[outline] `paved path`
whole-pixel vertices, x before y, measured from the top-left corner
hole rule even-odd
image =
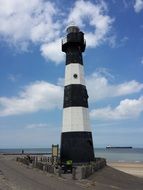
[[[85,189],[94,190],[143,190],[143,178],[139,178],[122,172],[108,166],[105,168],[97,172],[93,175],[87,180],[74,180],[76,181],[71,180],[67,180],[62,178],[58,178],[57,176],[51,175],[45,172],[45,173],[37,169],[31,169],[13,160],[8,156],[1,156],[0,154],[0,190],[81,190]]]
[[[47,173],[42,173],[44,172],[37,170],[39,169],[31,169],[27,168],[19,163],[6,159],[2,159],[4,158],[0,157],[0,168],[1,178],[0,190],[58,190],[78,190],[82,189],[80,186],[75,184],[71,181],[67,181],[64,179],[53,176]]]

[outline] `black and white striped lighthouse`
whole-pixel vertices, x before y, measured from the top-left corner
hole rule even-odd
[[[66,53],[66,57],[65,80],[64,92],[63,115],[63,122],[61,138],[61,148],[60,152],[61,162],[66,162],[67,160],[71,160],[75,163],[86,163],[94,160],[94,155],[92,135],[90,126],[89,122],[88,101],[88,96],[85,84],[84,75],[83,61],[82,56],[82,52],[84,52],[86,44],[85,42],[84,35],[77,26],[69,26],[67,29],[67,35],[62,41],[62,51]]]

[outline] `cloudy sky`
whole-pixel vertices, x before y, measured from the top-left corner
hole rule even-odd
[[[79,26],[81,30],[85,33],[87,48],[83,55],[86,81],[89,97],[89,111],[95,147],[104,147],[107,145],[122,145],[138,147],[143,147],[143,45],[143,0],[112,0],[108,1],[92,0],[87,1],[83,0],[72,1],[62,0],[0,0],[0,148],[50,147],[53,142],[53,144],[60,143],[60,133],[62,125],[62,108],[65,61],[65,55],[61,51],[61,39],[65,36],[66,28],[72,21]]]

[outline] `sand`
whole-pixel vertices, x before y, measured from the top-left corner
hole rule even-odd
[[[143,163],[118,163],[112,162],[114,163],[109,162],[111,163],[108,163],[108,165],[114,168],[129,174],[139,177],[143,178]]]
[[[15,161],[15,157],[11,156],[6,156],[0,155],[0,190],[74,190],[89,189],[94,190],[92,189],[99,190],[113,190],[117,189],[122,190],[142,190],[143,188],[143,176],[138,177],[121,172],[123,171],[116,170],[118,169],[125,168],[127,172],[128,165],[126,163],[126,166],[121,165],[121,166],[117,165],[117,163],[110,163],[110,166],[105,167],[105,168],[97,172],[88,179],[84,180],[74,180],[70,179],[68,180],[64,178],[65,177],[60,178],[57,176],[49,174],[46,172],[41,171],[37,169],[31,169],[28,167],[22,164]],[[132,174],[136,174],[138,172],[140,167],[143,167],[143,165],[138,165],[134,164],[131,168],[131,164],[129,165],[130,171],[134,172]],[[111,167],[112,164],[113,167]],[[133,170],[134,167],[134,171]]]

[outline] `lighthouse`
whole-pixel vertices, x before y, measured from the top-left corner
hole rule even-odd
[[[86,45],[84,37],[84,33],[76,26],[72,25],[67,28],[67,33],[66,37],[62,41],[62,51],[66,53],[65,81],[64,88],[63,116],[63,121],[61,137],[61,143],[60,154],[61,162],[66,162],[67,160],[71,160],[75,163],[88,163],[94,160],[94,152],[93,145],[92,134],[89,121],[88,102],[88,95],[87,90],[85,85],[84,72],[83,61],[82,54],[85,50]]]

